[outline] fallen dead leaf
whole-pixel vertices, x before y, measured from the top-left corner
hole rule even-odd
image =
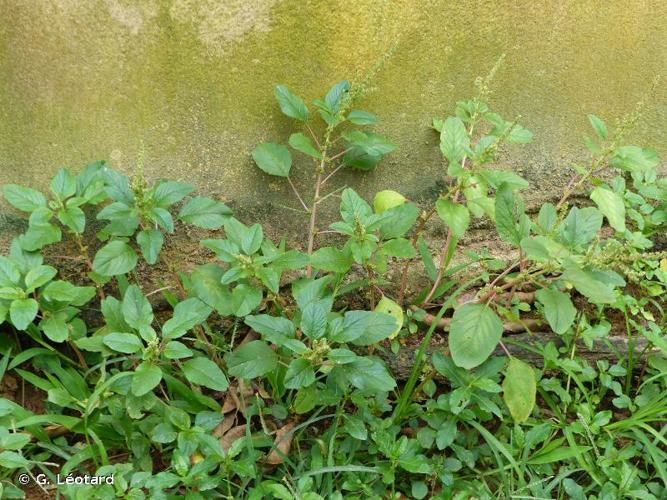
[[[212,433],[214,437],[219,438],[223,437],[233,426],[236,420],[236,414],[232,415],[226,416],[215,428]]]
[[[274,442],[275,447],[266,458],[266,463],[273,465],[277,465],[283,463],[284,459],[283,457],[288,455],[290,451],[293,438],[293,433],[291,432],[296,425],[296,422],[289,422],[276,431]]]
[[[244,437],[246,430],[246,425],[239,425],[232,428],[221,437],[219,443],[220,441],[221,446],[226,453],[229,450],[234,442]]]

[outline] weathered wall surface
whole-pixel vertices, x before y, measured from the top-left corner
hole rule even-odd
[[[581,138],[589,130],[585,114],[593,112],[610,122],[631,110],[656,73],[667,77],[667,4],[662,0],[582,1],[319,0],[0,0],[0,183],[17,182],[42,185],[62,165],[77,169],[94,159],[106,159],[115,167],[131,173],[140,141],[145,143],[146,172],[151,176],[191,180],[203,190],[227,200],[244,215],[253,212],[263,221],[273,224],[283,215],[302,228],[295,215],[274,206],[291,195],[287,187],[256,170],[248,153],[260,140],[287,140],[291,124],[279,111],[273,99],[272,86],[284,82],[310,100],[323,94],[332,82],[365,73],[397,41],[396,52],[373,81],[377,90],[362,105],[380,115],[379,130],[393,140],[399,147],[373,174],[345,174],[339,181],[356,187],[369,197],[376,189],[395,188],[417,200],[433,196],[443,173],[435,135],[428,127],[432,117],[450,113],[456,101],[472,95],[474,78],[487,72],[501,52],[508,55],[497,76],[492,106],[508,118],[520,113],[526,126],[535,132],[534,144],[512,149],[501,158],[500,166],[516,168],[535,184],[530,196],[544,198],[561,188],[567,177],[566,166],[586,155]],[[662,85],[633,138],[667,157],[667,93]],[[309,179],[304,165],[297,165],[304,185]]]

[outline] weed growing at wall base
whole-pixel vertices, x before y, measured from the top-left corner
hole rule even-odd
[[[500,148],[515,148],[534,139],[517,119],[505,120],[489,108],[489,78],[479,80],[477,96],[458,103],[452,116],[432,121],[443,159],[445,188],[431,206],[419,206],[395,191],[380,191],[370,203],[348,186],[322,191],[340,167],[371,169],[394,148],[388,140],[365,129],[377,120],[370,112],[353,109],[355,87],[343,80],[313,103],[325,126],[322,138],[313,132],[309,107],[284,85],[274,90],[281,111],[305,127],[287,140],[291,149],[313,159],[315,182],[308,204],[292,181],[292,151],[276,143],[261,144],[251,154],[257,165],[268,174],[287,179],[310,227],[302,248],[267,238],[260,224],[239,221],[223,202],[194,194],[193,185],[166,180],[148,183],[139,167],[131,179],[96,161],[77,174],[63,169],[53,179],[46,194],[26,186],[4,185],[4,199],[27,217],[26,229],[0,259],[0,489],[3,498],[22,498],[24,486],[72,498],[247,498],[252,499],[485,498],[659,499],[667,496],[666,440],[667,400],[665,319],[667,182],[657,171],[656,152],[623,142],[640,113],[635,113],[610,130],[598,116],[588,116],[596,139],[586,141],[592,159],[577,167],[561,198],[529,215],[520,192],[529,186],[523,178],[494,164]],[[490,221],[508,251],[506,259],[459,245],[475,219]],[[182,266],[169,240],[176,230],[202,236],[200,264]],[[324,201],[339,203],[339,220],[322,223],[316,207]],[[430,241],[426,224],[442,224],[446,235],[441,241]],[[423,289],[412,290],[406,278],[417,271],[425,276]],[[322,231],[335,235],[335,246],[315,246]],[[446,330],[447,343],[433,343],[436,330]]]

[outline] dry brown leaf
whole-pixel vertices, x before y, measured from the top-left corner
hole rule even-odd
[[[229,450],[234,442],[241,438],[245,436],[246,429],[246,425],[239,425],[232,428],[220,438],[220,442],[221,446],[226,453]]]
[[[275,447],[267,457],[265,462],[271,465],[277,465],[284,462],[283,456],[287,456],[290,451],[293,438],[293,433],[291,432],[296,425],[296,422],[288,422],[281,428],[276,431],[274,442]]]
[[[216,427],[213,431],[213,437],[220,438],[226,434],[233,426],[236,420],[236,413],[233,415],[226,416]]]
[[[250,330],[236,348],[235,350],[242,345],[252,341],[257,340],[259,339],[259,335],[254,331]]]
[[[221,410],[221,414],[227,414],[238,408],[236,404],[235,399],[232,395],[236,389],[234,385],[230,385],[230,386],[225,396]]]
[[[257,391],[261,398],[265,399],[270,399],[270,395],[268,393],[261,384],[257,384]]]

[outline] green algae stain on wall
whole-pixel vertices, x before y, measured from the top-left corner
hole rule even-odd
[[[548,198],[561,188],[572,162],[586,158],[581,138],[587,131],[586,113],[594,112],[610,122],[631,110],[656,73],[667,76],[667,7],[658,0],[618,2],[455,2],[440,0],[146,0],[50,1],[0,0],[0,182],[44,183],[62,164],[77,169],[92,159],[105,158],[118,168],[130,173],[140,141],[145,143],[146,172],[152,177],[184,178],[239,207],[255,207],[263,220],[270,222],[283,215],[276,203],[289,203],[285,186],[256,171],[248,153],[260,140],[286,140],[293,124],[280,114],[271,94],[274,85],[283,81],[310,100],[323,94],[331,83],[345,77],[359,79],[391,48],[396,49],[373,81],[374,91],[359,105],[380,115],[379,129],[395,141],[399,148],[374,173],[341,175],[340,182],[357,187],[366,195],[383,188],[396,188],[417,199],[432,196],[443,171],[434,134],[429,128],[431,117],[450,113],[456,101],[471,96],[475,76],[485,74],[502,52],[507,58],[497,77],[491,106],[508,117],[521,113],[523,122],[536,133],[535,144],[510,150],[500,157],[499,167],[517,169],[534,183],[533,198]],[[667,154],[667,95],[663,84],[635,135],[640,144],[655,146],[664,158]],[[303,187],[309,183],[308,164],[296,163]]]

